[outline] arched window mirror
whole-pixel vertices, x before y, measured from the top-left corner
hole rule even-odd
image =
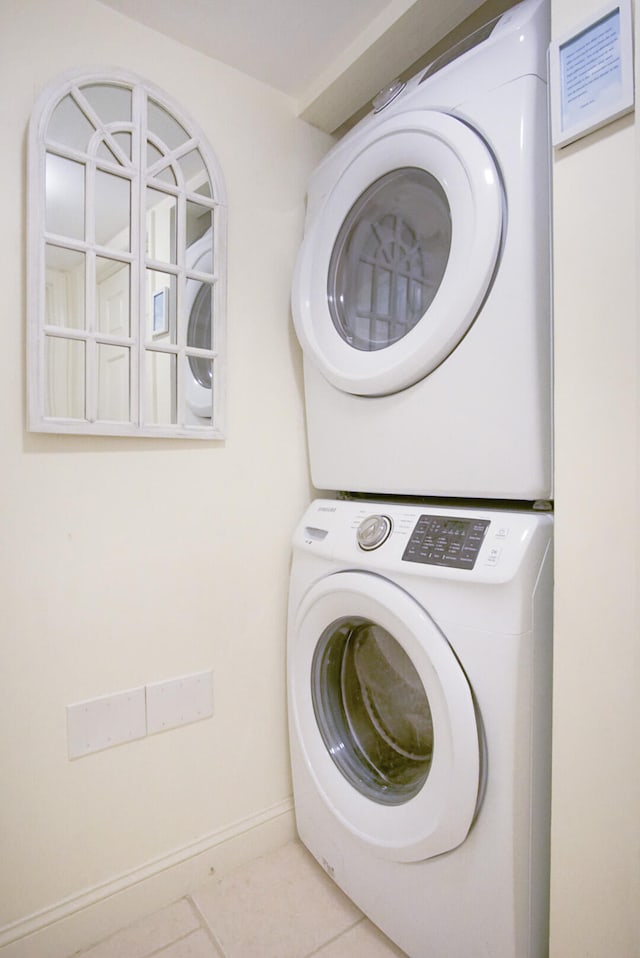
[[[34,431],[94,434],[218,438],[224,436],[226,204],[223,180],[213,153],[197,126],[163,93],[137,76],[116,72],[66,74],[45,90],[35,106],[30,127],[29,162],[29,428]]]

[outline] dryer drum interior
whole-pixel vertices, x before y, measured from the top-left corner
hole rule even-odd
[[[333,623],[323,632],[313,657],[311,686],[314,713],[325,746],[342,775],[362,794],[380,804],[399,805],[411,799],[422,789],[431,769],[434,743],[432,715],[425,689],[411,659],[389,632],[374,622],[360,617],[347,617]]]

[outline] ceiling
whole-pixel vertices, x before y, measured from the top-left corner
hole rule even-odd
[[[403,72],[482,5],[482,0],[99,0],[114,10],[235,68],[271,86],[293,99],[300,117],[328,132],[335,132],[382,88]]]

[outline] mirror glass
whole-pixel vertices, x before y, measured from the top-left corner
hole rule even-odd
[[[79,251],[47,244],[45,248],[45,323],[50,326],[67,327],[73,329],[85,329],[85,254]]]
[[[89,84],[82,87],[82,94],[104,125],[130,123],[132,119],[132,92],[129,88],[113,84],[98,83],[100,84]]]
[[[171,114],[170,114],[159,104],[149,97],[147,108],[147,116],[148,130],[172,151],[186,143],[190,138],[186,131]]]
[[[202,421],[213,417],[213,367],[212,360],[204,357],[187,354],[186,359],[186,367],[184,371],[185,383],[185,394],[187,409],[192,424],[202,424]]]
[[[90,139],[95,132],[95,128],[80,109],[69,93],[62,99],[53,112],[47,130],[48,137],[52,140],[83,153],[87,152]]]
[[[112,139],[117,145],[128,160],[132,160],[132,134],[125,132],[117,132],[112,135]]]
[[[146,219],[147,255],[151,259],[167,263],[176,263],[176,217],[177,197],[152,188],[146,188]]]
[[[212,209],[204,207],[192,201],[187,201],[186,205],[187,221],[187,246],[190,247],[212,227]],[[212,258],[211,247],[209,243],[209,253],[206,263],[202,262],[197,266],[190,266],[189,268],[197,269],[202,272],[212,272],[211,262]]]
[[[48,232],[73,239],[83,240],[85,236],[85,168],[83,164],[47,152],[46,161],[46,228]]]
[[[169,164],[164,169],[160,169],[154,173],[154,178],[162,182],[173,186],[177,186],[177,179],[174,170],[173,165]]]
[[[131,219],[131,184],[129,180],[120,176],[97,170],[95,186],[95,240],[98,245],[124,251],[130,251]]]
[[[123,346],[99,343],[97,349],[98,386],[97,393],[97,415],[99,420],[107,421],[126,422],[130,420],[130,349]]]
[[[131,294],[130,264],[107,258],[96,256],[96,324],[99,332],[128,339],[131,331],[131,310],[130,306]]]
[[[187,345],[199,349],[212,350],[212,285],[189,279],[187,283],[186,295],[187,305]]]
[[[177,418],[176,355],[145,349],[145,418],[147,422],[157,425],[176,424]]]
[[[164,160],[164,155],[159,148],[155,146],[149,139],[147,142],[147,148],[146,157],[147,165],[149,169],[155,166],[155,165]]]
[[[196,192],[208,197],[212,197],[211,183],[203,160],[200,151],[196,149],[180,157],[179,163],[186,187],[191,192]]]
[[[45,361],[47,372],[47,389],[45,397],[46,414],[50,416],[81,420],[85,418],[85,345],[83,341],[50,336],[45,337]]]

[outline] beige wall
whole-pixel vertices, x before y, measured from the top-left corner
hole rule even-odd
[[[92,0],[3,0],[0,20],[3,229],[0,233],[3,348],[0,352],[0,719],[0,785],[0,930],[61,903],[89,892],[171,854],[270,816],[285,807],[290,793],[284,708],[283,640],[290,532],[307,499],[299,353],[290,328],[288,301],[290,273],[301,229],[305,180],[329,139],[293,119],[293,104],[249,79],[121,17]],[[229,202],[229,439],[223,444],[44,437],[24,432],[25,133],[34,98],[51,79],[67,68],[105,65],[137,71],[183,103],[209,137],[226,177]],[[557,154],[554,162],[556,380],[557,556],[551,954],[555,958],[640,957],[639,908],[640,721],[637,560],[638,496],[638,393],[636,196],[637,130],[629,117]],[[66,755],[65,704],[209,667],[214,669],[215,718],[69,763]],[[602,4],[597,0],[552,0],[554,34],[559,35]]]
[[[0,352],[0,716],[0,928],[83,893],[200,840],[282,810],[291,799],[285,717],[284,638],[290,533],[308,500],[300,362],[289,315],[290,276],[301,232],[307,176],[329,144],[329,138],[294,118],[293,103],[256,82],[128,20],[92,0],[3,0],[0,11],[0,113],[3,214],[0,241],[2,344]],[[229,232],[228,333],[228,441],[219,443],[44,436],[25,433],[25,217],[26,131],[34,99],[51,79],[70,68],[107,66],[138,72],[182,104],[209,137],[227,181]],[[214,673],[214,718],[71,762],[67,759],[65,705],[211,667]]]
[[[556,154],[554,168],[556,415],[556,592],[551,932],[551,958],[637,958],[640,954],[640,637],[638,610],[638,384],[639,380],[636,223],[638,166],[637,125],[629,116]],[[553,0],[553,33],[560,37],[602,6],[600,0]]]

